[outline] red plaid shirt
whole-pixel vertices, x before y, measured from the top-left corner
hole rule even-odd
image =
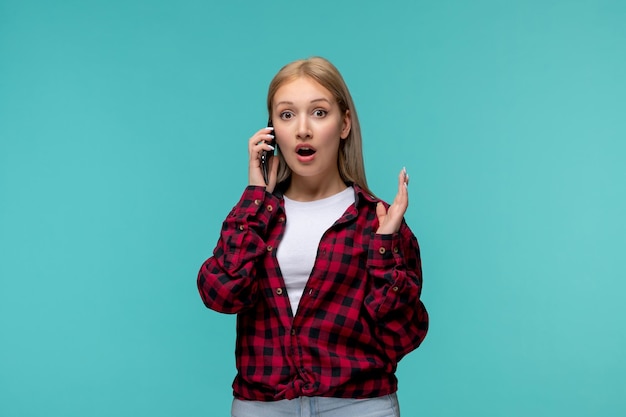
[[[251,400],[269,401],[306,396],[357,398],[376,397],[397,391],[397,380],[394,374],[399,359],[420,345],[428,330],[428,314],[420,299],[422,283],[420,255],[417,240],[404,221],[399,232],[392,235],[375,234],[378,224],[375,199],[355,185],[356,201],[323,236],[320,242],[314,266],[294,318],[275,252],[284,233],[286,219],[282,196],[268,193],[261,187],[249,186],[224,222],[219,240],[212,256],[201,267],[197,282],[200,294],[207,307],[222,313],[237,313],[236,363],[238,372],[233,384],[235,398]]]

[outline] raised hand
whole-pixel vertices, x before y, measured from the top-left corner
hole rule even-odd
[[[376,212],[379,222],[379,226],[376,232],[378,234],[392,234],[398,232],[408,205],[408,187],[409,177],[404,167],[398,177],[398,191],[391,205],[386,209],[382,202],[377,203]]]

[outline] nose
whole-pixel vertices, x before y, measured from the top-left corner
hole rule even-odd
[[[304,140],[306,139],[310,139],[312,135],[312,130],[311,132],[310,124],[308,118],[304,117],[303,117],[298,120],[298,121],[296,134],[298,139]]]

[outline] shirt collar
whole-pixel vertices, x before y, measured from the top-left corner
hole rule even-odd
[[[366,192],[359,185],[355,184],[348,184],[350,185],[354,188],[355,192],[355,206],[359,206],[361,202],[372,203],[377,203],[379,200],[374,196]]]
[[[354,183],[349,182],[345,184],[348,186],[352,186],[355,192],[355,206],[359,207],[358,206],[362,203],[371,203],[369,204],[377,203],[379,200],[374,196],[365,192],[365,190],[358,185]],[[283,200],[285,190],[288,183],[286,182],[276,186],[273,195]]]

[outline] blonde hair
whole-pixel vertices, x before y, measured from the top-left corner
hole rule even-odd
[[[284,84],[301,77],[309,77],[330,91],[336,101],[343,115],[349,110],[351,121],[351,129],[346,139],[341,140],[338,155],[338,167],[340,176],[344,182],[356,184],[365,190],[368,194],[372,194],[367,185],[362,149],[362,140],[360,126],[355,106],[349,91],[340,73],[332,63],[322,57],[313,57],[306,59],[298,60],[285,65],[274,77],[270,83],[267,98],[267,105],[268,113],[271,117],[274,97],[278,89]],[[291,176],[291,172],[279,150],[277,155],[279,163],[277,183],[288,181]]]

